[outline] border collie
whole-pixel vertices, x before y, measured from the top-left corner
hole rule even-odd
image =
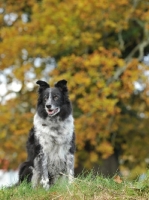
[[[72,182],[74,174],[74,161],[75,143],[74,122],[72,114],[72,110],[71,103],[68,96],[67,81],[65,80],[60,80],[52,87],[47,83],[43,81],[39,80],[36,83],[40,86],[38,91],[39,95],[37,105],[37,111],[34,117],[33,128],[30,130],[28,140],[26,145],[28,157],[26,162],[22,163],[19,170],[19,181],[20,183],[25,180],[28,182],[31,182],[32,187],[34,188],[40,185],[47,189],[53,184],[62,176],[68,177],[69,182]]]

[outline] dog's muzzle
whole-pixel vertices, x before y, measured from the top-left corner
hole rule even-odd
[[[57,107],[53,109],[46,106],[46,112],[47,112],[49,116],[53,116],[60,112],[60,108]]]

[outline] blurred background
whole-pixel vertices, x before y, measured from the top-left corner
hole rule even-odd
[[[2,183],[6,182],[4,175],[11,174],[9,179],[17,180],[17,170],[19,166],[26,158],[26,148],[25,146],[29,130],[32,126],[33,116],[36,110],[37,92],[36,80],[41,79],[47,81],[52,84],[61,79],[67,79],[70,96],[73,106],[75,121],[76,143],[77,147],[75,168],[76,174],[80,173],[83,169],[88,170],[93,168],[97,173],[102,173],[106,176],[113,176],[116,172],[129,179],[134,179],[145,174],[149,165],[149,0],[114,0],[114,4],[112,0],[80,0],[82,1],[71,0],[0,0],[0,7],[0,114],[0,179]]]

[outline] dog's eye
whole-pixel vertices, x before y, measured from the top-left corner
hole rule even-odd
[[[54,96],[54,99],[55,101],[58,100],[58,96]]]

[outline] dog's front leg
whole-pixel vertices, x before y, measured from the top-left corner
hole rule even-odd
[[[74,178],[74,155],[70,153],[71,154],[67,155],[67,163],[66,161],[67,165],[67,170],[68,180],[70,184],[73,182]]]
[[[41,167],[42,156],[40,153],[39,156],[38,154],[34,160],[34,167],[32,167],[32,175],[33,173],[31,181],[33,189],[34,188],[36,187],[39,186],[40,181],[42,172],[41,173],[41,169],[42,165]]]
[[[34,160],[34,167],[32,169],[33,174],[32,177],[31,181],[32,183],[32,187],[34,188],[38,186],[39,186],[40,183],[43,187],[43,188],[48,189],[49,189],[49,182],[48,173],[47,158],[45,154],[44,153],[40,153]]]
[[[43,187],[44,188],[47,190],[48,190],[50,186],[49,182],[48,171],[48,158],[46,154],[43,154],[42,161],[42,174],[40,183]]]

